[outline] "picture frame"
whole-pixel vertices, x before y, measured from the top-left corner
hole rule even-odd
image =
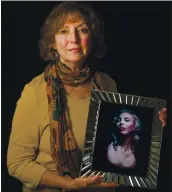
[[[135,187],[153,189],[157,189],[160,154],[163,130],[161,122],[159,119],[158,112],[167,105],[164,99],[146,97],[119,93],[102,91],[93,89],[91,94],[89,111],[86,131],[85,136],[84,147],[79,176],[82,177],[89,177],[95,175],[101,174],[103,178],[102,181],[109,182],[114,182],[121,185]],[[131,133],[124,134],[127,129],[119,127],[119,123],[122,127],[122,120],[126,119],[125,115],[130,115],[129,111],[141,122],[142,128],[133,129],[134,131]],[[126,138],[130,138],[128,146],[130,146],[126,151],[122,144],[126,143]],[[135,130],[140,131],[136,138],[132,135],[136,134]],[[117,118],[115,114],[118,114],[118,121],[114,123],[113,119]],[[124,156],[128,153],[129,154],[127,158]],[[117,138],[119,142],[113,139]],[[136,120],[132,121],[136,124]],[[121,110],[125,113],[120,113]],[[119,128],[114,128],[116,126]]]

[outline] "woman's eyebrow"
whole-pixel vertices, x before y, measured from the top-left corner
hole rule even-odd
[[[88,25],[84,22],[79,24],[75,27],[77,28],[83,25],[87,25],[86,26]],[[66,23],[63,28],[69,28],[69,27]]]
[[[80,24],[76,27],[79,27],[83,25],[88,25],[84,22]]]

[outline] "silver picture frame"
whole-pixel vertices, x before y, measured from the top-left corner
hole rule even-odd
[[[163,99],[154,98],[132,95],[120,93],[112,92],[101,91],[93,89],[91,94],[89,111],[86,131],[85,136],[84,149],[81,164],[79,176],[82,177],[88,177],[100,174],[103,178],[102,180],[106,182],[113,182],[117,183],[121,185],[135,187],[153,189],[157,189],[158,180],[158,176],[160,156],[162,138],[163,130],[162,125],[159,119],[158,112],[166,106],[166,101]],[[115,105],[122,106],[124,105],[130,107],[149,109],[153,110],[152,117],[152,121],[149,129],[147,133],[149,134],[150,141],[148,141],[147,167],[146,173],[143,177],[136,173],[128,174],[117,171],[105,170],[100,168],[96,169],[94,165],[94,161],[97,158],[101,161],[101,156],[97,157],[95,155],[96,145],[102,144],[103,140],[98,139],[98,133],[100,128],[99,126],[100,118],[105,118],[102,116],[100,116],[101,107],[102,103]],[[108,127],[104,126],[103,127],[102,133],[107,132]],[[102,166],[107,167],[106,163]]]

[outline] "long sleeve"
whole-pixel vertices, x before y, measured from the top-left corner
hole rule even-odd
[[[40,116],[39,109],[37,103],[37,99],[33,87],[28,84],[25,87],[23,91],[20,99],[18,100],[17,105],[13,119],[11,132],[8,149],[7,158],[7,164],[8,170],[10,175],[16,178],[29,188],[36,188],[40,182],[41,178],[46,170],[46,168],[39,164],[35,162],[36,155],[39,148],[40,134]]]

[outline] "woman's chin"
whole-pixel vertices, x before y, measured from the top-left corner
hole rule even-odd
[[[128,132],[126,131],[120,131],[120,134],[126,136],[124,135],[128,135]]]
[[[69,63],[78,64],[82,64],[84,60],[84,58],[82,57],[70,57],[72,58],[68,58],[67,60]]]

